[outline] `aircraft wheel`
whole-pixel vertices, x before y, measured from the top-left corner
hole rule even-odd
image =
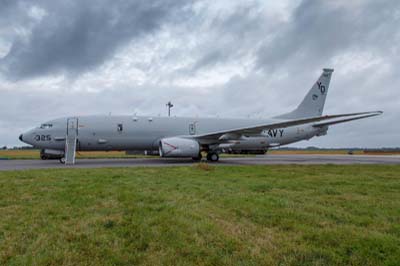
[[[202,157],[202,155],[200,152],[199,154],[197,157],[193,157],[191,158],[195,161],[201,161]]]
[[[214,153],[210,153],[207,155],[207,159],[208,161],[217,162],[219,160],[219,156],[218,153],[216,153],[212,152]]]
[[[65,157],[60,158],[59,160],[61,164],[65,164]]]

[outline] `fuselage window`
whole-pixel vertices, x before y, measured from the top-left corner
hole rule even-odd
[[[117,126],[117,130],[118,132],[122,132],[123,130],[123,124],[118,124]]]

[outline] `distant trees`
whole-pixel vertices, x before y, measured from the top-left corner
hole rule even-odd
[[[3,145],[2,150],[7,150],[7,146],[4,146]]]

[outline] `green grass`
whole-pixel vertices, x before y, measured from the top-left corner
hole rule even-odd
[[[0,265],[400,265],[400,166],[375,166],[371,165],[337,166],[261,166],[229,167],[200,164],[189,167],[50,170],[0,172]]]

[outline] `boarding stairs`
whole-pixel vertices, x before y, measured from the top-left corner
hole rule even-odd
[[[78,122],[77,118],[69,118],[67,122],[67,132],[65,146],[65,164],[67,165],[71,165],[75,164],[76,149],[77,145],[78,126]]]

